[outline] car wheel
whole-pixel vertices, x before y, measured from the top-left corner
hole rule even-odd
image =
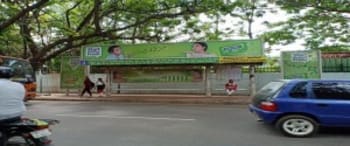
[[[313,135],[318,131],[319,127],[317,122],[313,119],[309,117],[300,115],[289,115],[281,118],[277,121],[276,126],[284,135],[294,137],[308,137]]]

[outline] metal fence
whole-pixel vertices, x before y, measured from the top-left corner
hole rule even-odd
[[[325,72],[350,72],[350,58],[323,58],[322,61],[322,71]],[[257,66],[256,69],[256,71],[257,73],[280,72],[281,70],[280,66],[267,67],[265,66]],[[245,66],[243,67],[242,68],[242,72],[247,73],[249,72],[249,68]]]
[[[259,73],[274,72],[280,72],[281,70],[282,69],[278,66],[270,67],[258,66],[255,68],[255,72]],[[247,67],[242,67],[242,71],[243,73],[247,73],[249,72],[249,68]]]
[[[330,58],[328,59],[323,59],[322,62],[322,68],[323,72],[350,72],[350,58]]]

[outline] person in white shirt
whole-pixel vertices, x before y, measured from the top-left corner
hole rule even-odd
[[[98,78],[97,83],[96,81],[97,88],[97,92],[101,98],[102,95],[103,97],[104,95],[105,84],[104,81],[101,79],[103,78]]]
[[[25,89],[23,85],[19,83],[14,82],[10,80],[9,80],[13,74],[12,68],[0,66],[0,124],[3,123],[7,123],[16,121],[21,119],[22,114],[26,111],[26,108],[24,102],[25,93]]]

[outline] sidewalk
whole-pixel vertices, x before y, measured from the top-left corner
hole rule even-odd
[[[213,96],[209,97],[202,95],[194,95],[172,94],[114,94],[108,97],[98,97],[97,95],[93,95],[93,97],[88,97],[86,94],[83,98],[73,93],[68,96],[62,93],[53,93],[49,95],[42,94],[37,96],[34,100],[38,100],[61,101],[104,101],[123,102],[146,103],[168,103],[191,104],[249,104],[252,98],[248,96]]]

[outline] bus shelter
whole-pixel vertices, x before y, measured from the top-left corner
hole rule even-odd
[[[211,96],[213,91],[213,86],[216,80],[227,81],[228,79],[241,80],[241,70],[242,65],[249,65],[249,95],[255,94],[255,66],[262,64],[265,60],[263,53],[262,41],[258,39],[254,40],[238,40],[218,41],[196,42],[165,43],[131,44],[114,44],[106,43],[84,46],[81,51],[80,64],[87,66],[84,74],[89,76],[90,72],[104,74],[104,78],[106,82],[106,94],[117,93],[130,93],[130,90],[138,90],[137,93],[150,93],[147,89],[152,90],[152,93],[163,93],[162,89],[171,84],[171,88],[167,88],[167,93],[184,93],[179,90],[189,90],[193,89],[193,93],[202,93],[207,96]],[[131,85],[137,87],[132,89]],[[199,88],[192,88],[197,85]]]

